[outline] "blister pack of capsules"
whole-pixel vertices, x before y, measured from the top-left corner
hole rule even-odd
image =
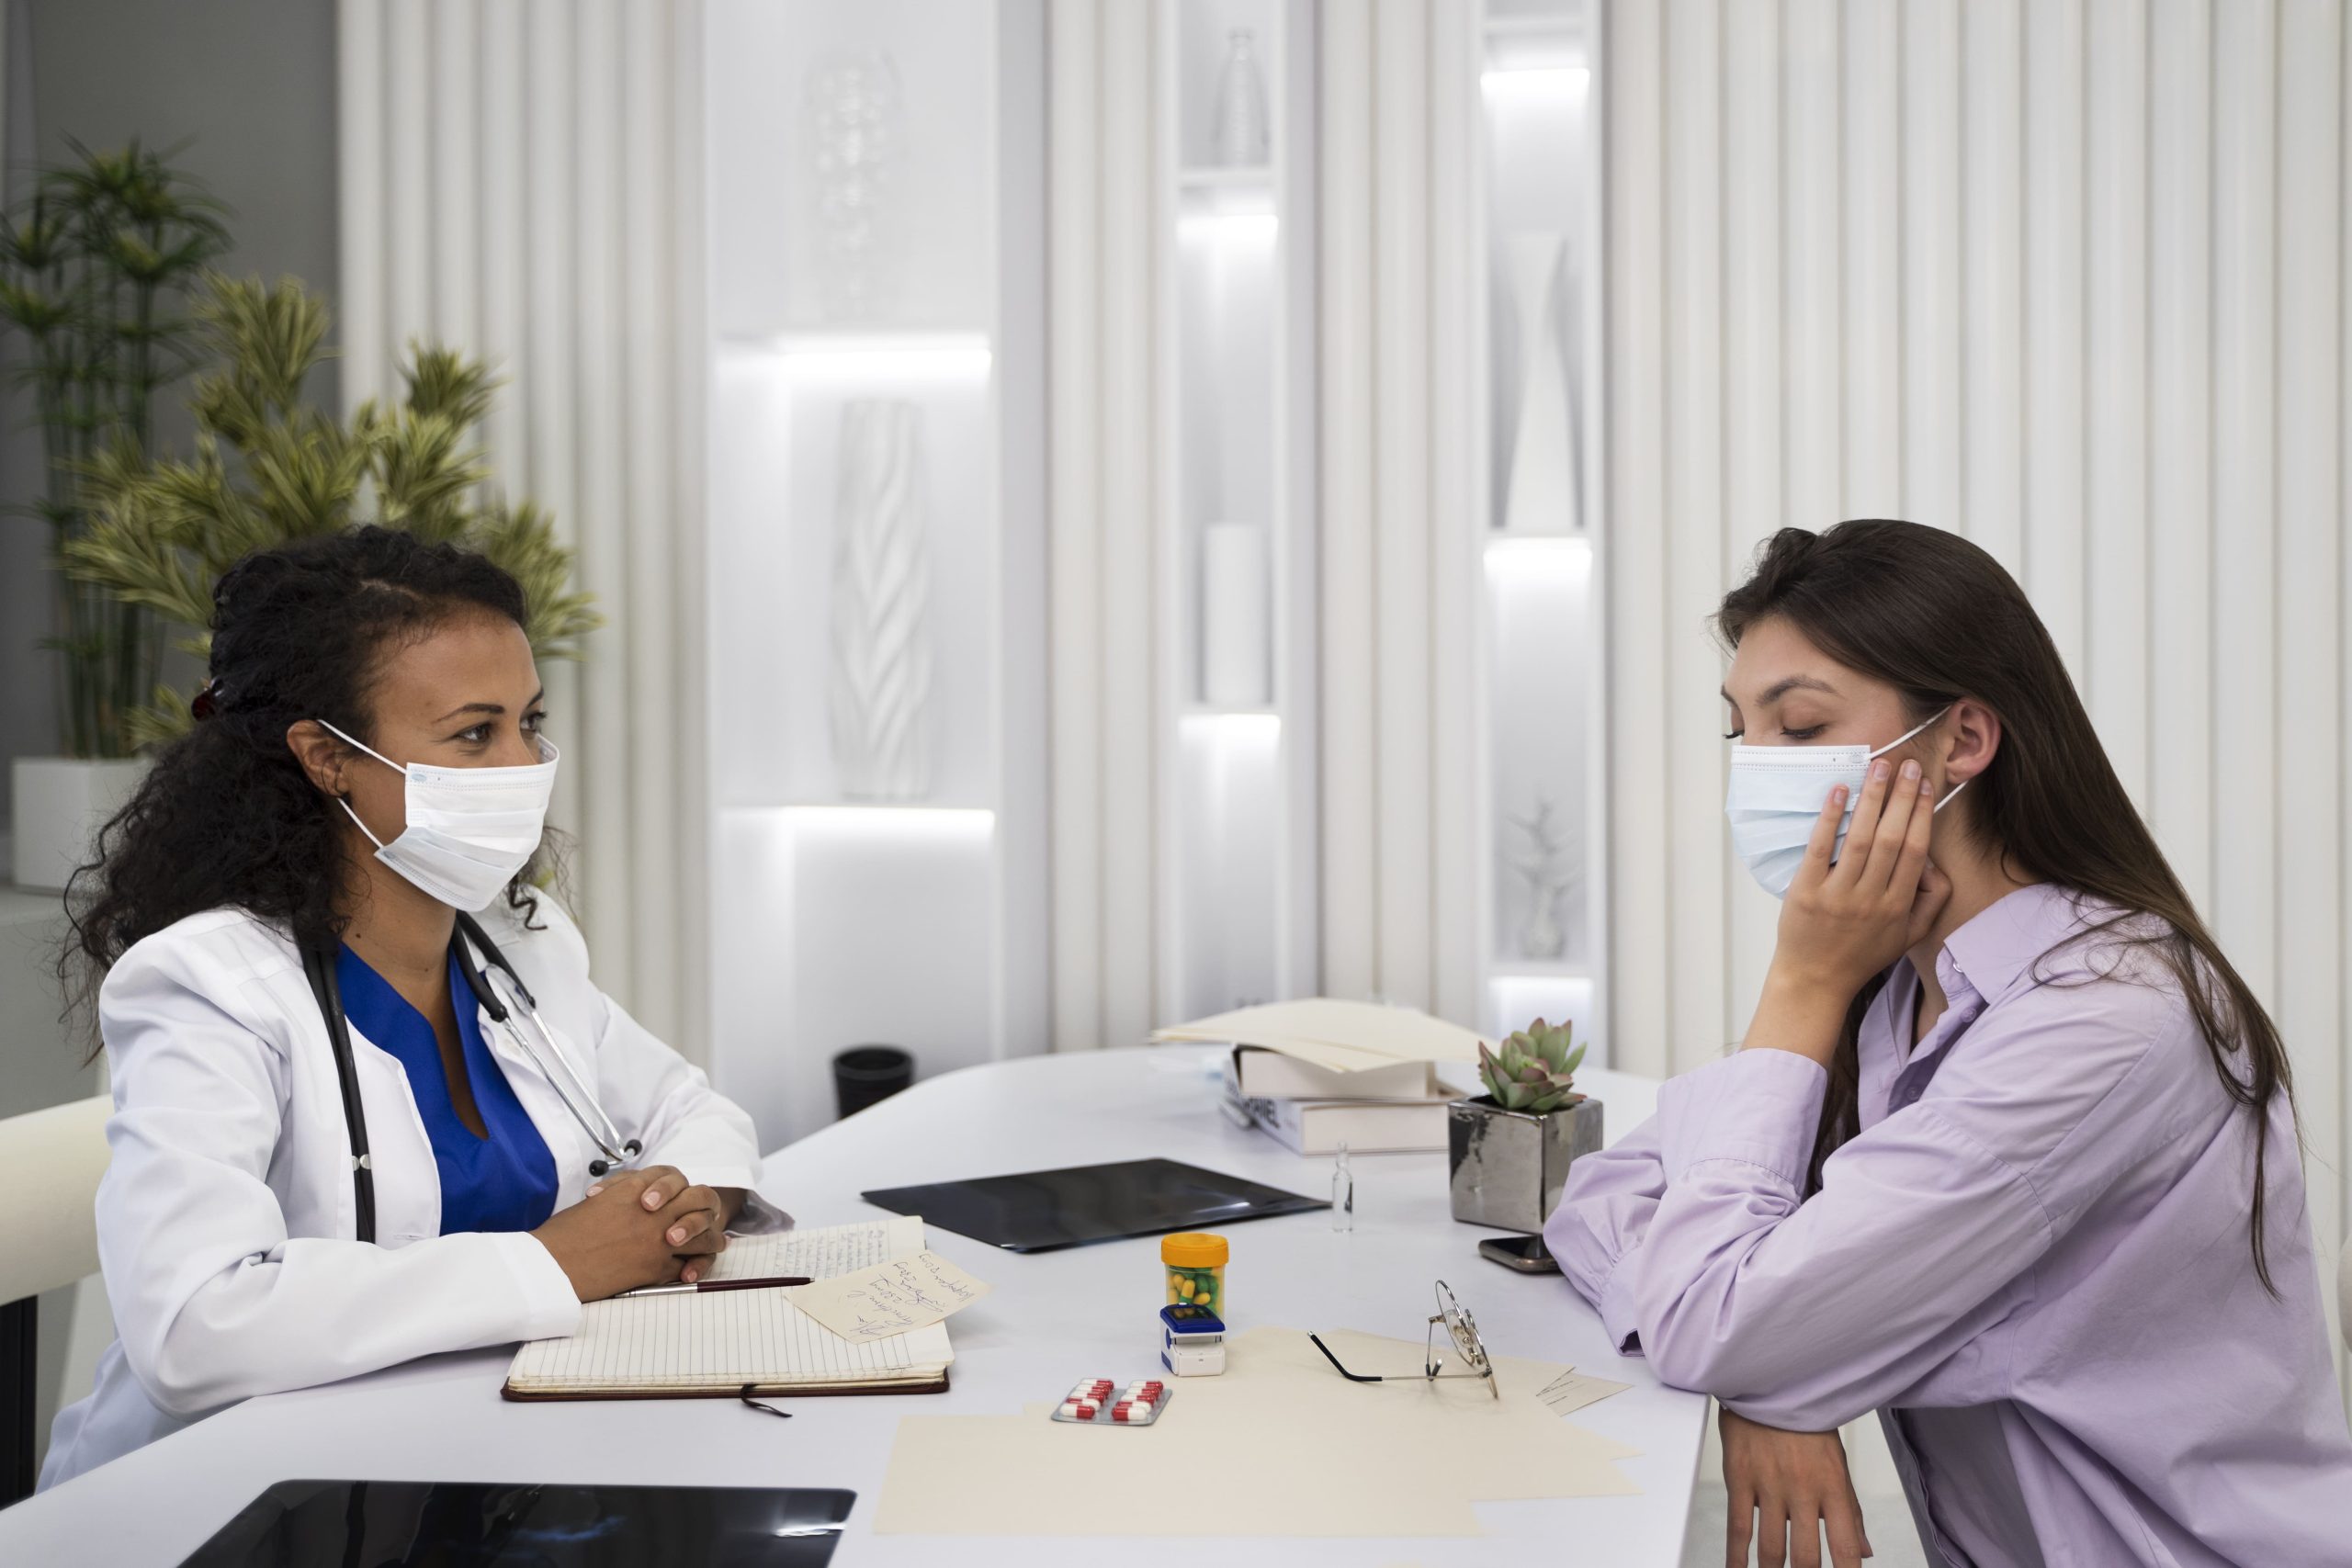
[[[1136,1380],[1121,1386],[1107,1379],[1086,1380],[1074,1386],[1052,1414],[1055,1420],[1098,1426],[1146,1427],[1156,1421],[1166,1408],[1172,1393],[1160,1380]]]

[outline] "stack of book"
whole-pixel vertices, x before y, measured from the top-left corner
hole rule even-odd
[[[1257,1127],[1302,1155],[1329,1155],[1344,1145],[1352,1153],[1440,1151],[1447,1147],[1447,1103],[1455,1095],[1438,1075],[1439,1063],[1476,1064],[1480,1038],[1474,1032],[1410,1009],[1309,998],[1242,1010],[1159,1031],[1154,1040],[1227,1044],[1226,1105],[1235,1121]]]

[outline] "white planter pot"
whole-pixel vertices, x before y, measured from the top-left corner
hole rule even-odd
[[[75,869],[92,859],[95,838],[100,828],[130,796],[148,764],[144,760],[81,760],[56,756],[15,759],[12,769],[12,880],[20,886],[46,890],[62,890]]]

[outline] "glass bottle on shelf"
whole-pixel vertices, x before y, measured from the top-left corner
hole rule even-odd
[[[1231,30],[1217,88],[1213,131],[1215,158],[1226,166],[1261,166],[1268,162],[1270,152],[1269,121],[1266,87],[1255,56],[1253,33],[1248,28]]]

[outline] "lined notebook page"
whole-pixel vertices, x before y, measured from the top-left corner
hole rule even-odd
[[[929,1381],[953,1358],[944,1325],[866,1343],[846,1341],[798,1311],[779,1289],[600,1302],[583,1308],[579,1330],[568,1337],[530,1342],[520,1349],[508,1379],[519,1391],[577,1392],[616,1389],[683,1389]]]
[[[851,1343],[797,1310],[783,1290],[757,1289],[606,1300],[583,1305],[578,1328],[569,1337],[531,1341],[519,1349],[507,1380],[518,1393],[566,1393],[724,1389],[752,1383],[767,1387],[933,1381],[954,1357],[944,1324],[866,1343]],[[902,1215],[885,1221],[736,1238],[720,1257],[712,1277],[831,1276],[922,1251],[925,1240],[921,1218]]]
[[[717,1256],[707,1278],[714,1280],[792,1277],[830,1278],[875,1264],[919,1254],[924,1247],[924,1229],[920,1216],[895,1216],[888,1220],[810,1229],[730,1236],[727,1248]]]

